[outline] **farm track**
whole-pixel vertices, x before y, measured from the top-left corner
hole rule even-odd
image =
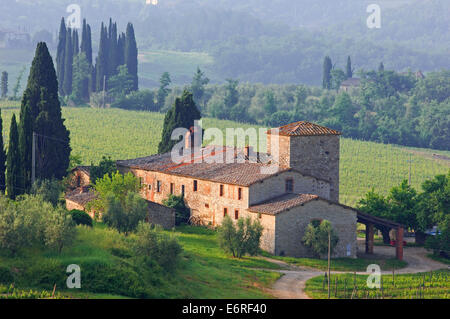
[[[304,292],[306,281],[317,276],[322,275],[325,271],[306,267],[294,266],[282,261],[264,257],[265,260],[276,264],[286,269],[274,270],[284,275],[278,280],[275,283],[269,291],[275,298],[282,299],[312,299]],[[449,266],[426,257],[427,252],[424,248],[416,247],[404,248],[404,260],[409,264],[405,268],[399,269],[394,272],[397,274],[410,274],[448,268]],[[375,248],[376,256],[381,257],[391,257],[395,255],[395,249],[391,247],[377,246]],[[330,272],[334,274],[346,273],[347,272],[334,271]],[[391,274],[393,271],[382,271],[382,274]],[[362,272],[356,272],[356,274],[366,275],[368,273]],[[361,246],[360,251],[364,248]]]

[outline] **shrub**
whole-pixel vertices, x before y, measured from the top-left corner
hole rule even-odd
[[[162,232],[160,227],[153,227],[147,223],[143,222],[140,222],[137,229],[136,238],[134,245],[134,251],[137,256],[142,256],[148,263],[155,262],[161,266],[161,268],[168,272],[172,272],[178,264],[180,255],[183,250],[175,237],[166,235]]]
[[[312,221],[307,227],[305,234],[303,238],[303,244],[307,247],[318,257],[328,254],[329,232],[331,235],[331,255],[339,240],[339,239],[335,231],[332,227],[331,223],[327,220],[322,220],[319,225],[316,221]]]
[[[71,217],[71,215],[61,208],[58,209],[49,213],[46,219],[46,223],[44,231],[45,241],[46,246],[56,249],[59,253],[62,251],[63,247],[69,245],[74,241],[76,234],[75,224]]]
[[[14,282],[14,276],[11,270],[8,268],[4,266],[0,266],[0,283],[5,284],[10,284]]]
[[[126,109],[130,110],[153,111],[151,112],[159,111],[158,105],[155,104],[154,99],[154,93],[149,90],[141,90],[139,91],[134,91],[127,95],[119,98],[113,103],[112,103],[111,107]]]
[[[76,210],[74,209],[69,212],[72,218],[72,219],[76,224],[77,225],[84,225],[92,227],[93,224],[92,219],[86,212],[80,210]]]
[[[256,255],[259,250],[260,239],[262,234],[263,228],[259,221],[252,222],[251,218],[245,218],[247,219],[240,218],[235,226],[230,216],[226,216],[224,219],[221,227],[219,227],[218,236],[219,243],[222,249],[228,253],[232,253],[233,257],[240,258],[246,254],[252,255]]]
[[[42,197],[44,201],[51,202],[53,206],[57,206],[62,192],[63,191],[61,183],[57,180],[54,179],[50,180],[37,180],[32,186],[31,190],[31,194]]]
[[[189,208],[186,207],[183,196],[176,196],[170,193],[169,197],[161,202],[166,206],[175,209],[176,215],[176,225],[185,224],[189,221],[190,216],[190,212]]]
[[[148,206],[145,200],[140,197],[137,193],[129,193],[122,204],[118,198],[111,194],[109,195],[107,202],[107,209],[103,216],[103,220],[105,224],[116,229],[120,232],[127,234],[135,230],[139,222],[144,220],[147,216],[148,212]]]

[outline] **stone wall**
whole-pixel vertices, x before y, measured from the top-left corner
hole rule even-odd
[[[357,247],[356,236],[356,228],[357,222],[356,211],[319,199],[307,203],[302,206],[295,207],[288,211],[276,215],[275,246],[275,253],[278,255],[282,254],[295,257],[313,257],[308,249],[301,244],[307,225],[314,219],[329,220],[339,236],[339,242],[332,257],[349,257],[356,258]],[[347,248],[349,248],[350,256],[347,255]]]
[[[314,194],[326,199],[330,199],[330,184],[326,182],[310,176],[305,176],[298,172],[294,171],[287,171],[254,184],[249,187],[249,202],[250,206],[278,196],[280,196],[286,193],[285,184],[287,179],[293,179],[294,189],[293,193],[302,194]]]
[[[147,221],[152,224],[160,225],[165,229],[172,229],[175,225],[175,210],[152,202],[148,202],[149,210]]]
[[[234,219],[236,209],[238,212],[238,216],[243,217],[244,210],[248,208],[248,188],[236,185],[222,184],[210,181],[197,179],[197,192],[193,188],[194,179],[190,177],[176,176],[158,172],[147,171],[138,169],[131,169],[119,167],[121,173],[131,172],[142,180],[144,186],[141,195],[147,200],[161,204],[163,200],[168,198],[171,193],[171,183],[172,185],[173,194],[178,196],[182,194],[182,189],[184,185],[184,195],[185,201],[191,212],[191,216],[201,217],[205,225],[217,226],[221,224],[224,216],[224,208],[227,208],[228,215]],[[223,185],[224,193],[220,197],[220,185]],[[161,181],[160,190],[158,193],[157,186],[158,181]],[[241,199],[238,198],[239,187],[241,190]]]

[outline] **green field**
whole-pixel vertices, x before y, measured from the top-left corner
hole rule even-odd
[[[20,293],[33,289],[35,293],[25,297],[48,297],[56,283],[56,291],[60,297],[75,298],[120,298],[130,296],[137,287],[146,290],[149,298],[186,298],[190,299],[205,298],[271,298],[263,289],[270,287],[281,275],[267,270],[255,270],[254,268],[276,269],[278,266],[258,258],[248,257],[239,260],[225,255],[218,245],[215,232],[204,228],[186,226],[177,228],[173,235],[177,237],[184,250],[178,269],[173,273],[166,273],[157,268],[145,269],[135,263],[128,243],[134,235],[127,237],[101,224],[96,224],[94,228],[77,226],[77,237],[74,245],[64,248],[61,254],[39,247],[27,248],[15,258],[0,255],[0,297],[7,297],[9,287],[12,282],[7,282],[1,268],[14,269],[13,280]],[[71,290],[65,289],[65,281],[67,277],[66,267],[71,264],[81,265],[81,289]],[[47,291],[44,296],[38,294],[43,290]]]
[[[450,270],[441,270],[439,271],[413,274],[389,275],[383,275],[381,280],[379,289],[374,288],[370,289],[367,286],[367,275],[340,274],[332,274],[330,282],[332,299],[430,299],[450,299]],[[315,299],[324,299],[328,298],[327,282],[324,276],[318,276],[307,281],[305,290],[308,295]]]
[[[343,138],[341,142],[340,181],[340,201],[346,204],[353,205],[369,190],[374,187],[376,191],[386,193],[392,186],[397,185],[404,179],[408,179],[411,159],[411,182],[414,187],[419,188],[423,181],[436,175],[447,173],[450,167],[450,162],[443,159],[436,159],[424,154],[438,154],[445,155],[449,152],[429,150],[410,149],[403,147],[351,140]],[[105,155],[110,156],[114,159],[127,159],[155,154],[161,135],[164,115],[159,113],[138,112],[114,109],[72,108],[63,108],[63,114],[71,134],[71,145],[73,149],[73,154],[81,155],[84,164],[96,163]],[[10,120],[13,112],[18,115],[20,109],[10,107],[19,105],[9,102],[0,103],[4,125],[3,135],[7,144]],[[216,127],[224,131],[228,127],[240,127],[247,129],[252,125],[207,118],[203,120],[204,128]]]
[[[204,71],[207,70],[208,76],[211,80],[216,80],[210,68],[214,61],[213,59],[209,54],[201,52],[182,52],[161,50],[159,51],[140,51],[139,56],[139,72],[140,82],[142,87],[159,87],[159,79],[164,72],[170,72],[172,83],[180,86],[191,82],[193,76],[198,66]]]

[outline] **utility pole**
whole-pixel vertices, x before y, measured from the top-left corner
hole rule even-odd
[[[330,283],[331,279],[330,274],[330,268],[331,246],[331,229],[328,233],[328,299],[330,299]]]
[[[32,186],[35,182],[36,166],[36,134],[33,130],[32,141],[32,174],[31,178]]]

